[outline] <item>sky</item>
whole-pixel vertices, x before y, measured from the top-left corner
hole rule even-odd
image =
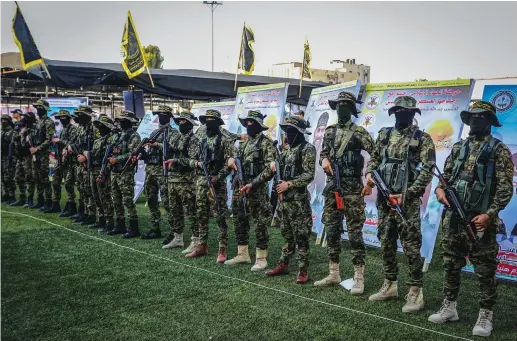
[[[305,35],[310,41],[313,68],[330,68],[330,60],[355,58],[357,64],[371,65],[371,82],[403,82],[423,78],[431,80],[517,76],[517,2],[255,2],[225,2],[214,11],[215,70],[235,73],[243,22],[247,23],[255,33],[255,74],[266,75],[272,64],[302,60]],[[127,12],[131,11],[142,45],[154,44],[159,46],[165,59],[163,67],[167,69],[194,69],[211,70],[211,10],[200,1],[189,2],[18,2],[41,53],[45,58],[52,59],[93,62],[120,62],[120,43]],[[1,2],[1,52],[18,51],[12,39],[11,23],[15,8],[14,2]]]

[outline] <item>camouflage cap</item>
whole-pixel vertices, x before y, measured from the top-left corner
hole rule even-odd
[[[2,121],[6,121],[11,125],[13,125],[13,121],[11,116],[7,114],[2,114],[1,119]]]
[[[134,112],[125,110],[116,117],[115,120],[127,120],[132,123],[138,123],[139,121],[136,117],[135,113]]]
[[[419,113],[421,116],[421,112],[420,109],[416,107],[417,102],[416,99],[410,96],[400,96],[395,99],[394,104],[388,111],[389,115],[392,115],[397,109],[401,109],[401,108],[405,109],[412,110]]]
[[[78,116],[82,114],[92,117],[94,112],[92,108],[89,106],[81,106],[77,108],[75,108],[73,114],[76,116]]]
[[[306,129],[310,127],[310,123],[301,118],[297,116],[290,116],[286,118],[285,118],[283,122],[281,123],[280,124],[281,129],[285,131],[288,126],[292,127],[296,129],[301,133],[310,135],[311,133],[306,131]]]
[[[36,121],[36,116],[34,112],[30,111],[26,112],[25,112],[21,114],[21,117],[25,117],[31,120]]]
[[[198,120],[193,113],[185,111],[183,112],[182,112],[178,115],[173,117],[174,120],[176,124],[179,124],[179,121],[183,119],[189,121],[193,126],[197,126],[199,125],[196,121]]]
[[[221,124],[219,125],[224,125],[224,122],[221,117],[221,113],[219,111],[212,109],[208,109],[205,113],[204,115],[199,115],[199,122],[200,120],[201,124],[205,124],[207,118],[214,118]]]
[[[50,111],[50,107],[48,101],[41,99],[40,98],[37,102],[33,103],[32,102],[32,106],[36,108],[39,107],[43,107],[46,111]]]
[[[471,114],[478,113],[483,113],[488,114],[488,116],[492,121],[492,125],[496,127],[501,127],[502,125],[499,120],[497,116],[497,110],[495,106],[491,103],[486,101],[475,101],[468,110],[463,111],[459,114],[464,124],[469,125],[470,123],[470,118]]]
[[[22,115],[23,113],[23,111],[19,109],[16,109],[10,112],[13,114],[17,114]]]
[[[269,129],[263,122],[267,115],[263,115],[260,111],[256,110],[249,110],[247,116],[243,118],[239,118],[240,121],[242,125],[246,127],[247,126],[246,121],[251,120],[255,121],[256,122],[265,130]]]
[[[100,126],[98,125],[103,125],[107,127],[111,130],[117,129],[116,128],[112,120],[106,115],[100,115],[98,119],[94,121],[93,122],[94,126],[98,128]]]
[[[344,101],[344,102],[348,102],[354,104],[355,112],[355,117],[360,112],[355,105],[356,104],[362,104],[363,102],[358,100],[354,94],[350,92],[341,92],[339,93],[337,98],[333,100],[329,100],[329,106],[330,106],[332,110],[336,110],[338,103]]]
[[[55,118],[59,119],[61,117],[67,117],[72,118],[72,116],[68,110],[61,109],[55,116]]]
[[[167,115],[172,117],[173,115],[173,111],[171,107],[169,106],[164,106],[164,105],[158,107],[158,110],[151,112],[154,114],[163,115]]]

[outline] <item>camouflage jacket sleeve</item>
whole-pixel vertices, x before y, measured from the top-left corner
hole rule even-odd
[[[251,181],[252,186],[256,186],[267,182],[273,178],[274,173],[271,169],[270,164],[278,159],[278,149],[274,145],[272,141],[267,137],[263,139],[261,148],[263,152],[264,164],[265,166],[263,171]]]
[[[382,161],[381,148],[382,150],[382,140],[384,139],[385,135],[384,129],[381,129],[376,140],[371,153],[370,154],[370,160],[368,161],[367,168],[365,174],[371,173],[372,171],[377,169],[381,163]]]
[[[454,161],[457,157],[463,141],[459,141],[453,145],[452,151],[446,159],[443,170],[442,171],[443,176],[447,184],[451,183],[449,182],[452,176],[452,173],[454,165]],[[439,182],[437,188],[445,189],[443,185]]]
[[[491,186],[496,186],[495,192],[488,209],[486,213],[490,216],[492,222],[496,221],[499,212],[505,208],[511,200],[513,193],[513,182],[514,166],[511,153],[508,147],[502,143],[499,143],[495,152],[495,178],[497,182]]]
[[[294,179],[289,181],[291,183],[291,187],[298,188],[303,188],[307,186],[314,180],[315,170],[316,150],[314,146],[308,143],[306,143],[303,150],[302,155],[302,172],[299,176]]]
[[[409,186],[407,190],[407,194],[411,197],[419,197],[423,195],[427,186],[431,181],[433,176],[432,171],[434,165],[436,161],[435,145],[430,135],[425,132],[422,137],[419,157],[421,164],[421,168],[419,174],[413,183]]]
[[[188,153],[188,157],[182,157],[174,159],[174,163],[175,163],[183,167],[188,167],[194,169],[195,169],[197,161],[197,155],[199,147],[199,142],[197,137],[194,133],[190,139],[189,144],[187,148]]]
[[[354,137],[358,139],[359,140],[363,150],[367,152],[371,155],[374,149],[374,143],[373,139],[366,129],[360,126],[358,126]]]
[[[223,134],[223,137],[221,145],[224,149],[223,150],[223,155],[224,161],[223,166],[216,177],[218,181],[223,179],[227,177],[231,172],[227,167],[227,163],[229,158],[234,157],[234,141],[227,137]]]
[[[116,159],[118,163],[125,163],[129,157],[130,157],[133,150],[137,147],[140,142],[140,137],[138,133],[134,132],[129,140],[126,152],[124,154],[120,154],[116,156]]]
[[[229,139],[233,141],[238,140],[240,140],[240,135],[238,135],[234,133],[229,132],[227,129],[221,127],[220,129],[223,135],[227,137]]]
[[[44,125],[45,133],[44,140],[39,147],[41,149],[45,149],[49,147],[50,147],[51,142],[52,138],[55,133],[55,124],[53,120],[49,118],[44,121]]]
[[[330,160],[330,156],[332,148],[332,140],[331,142],[332,136],[332,129],[329,129],[333,126],[328,126],[330,127],[327,127],[324,133],[324,136],[322,144],[322,148],[320,152],[319,164],[322,165],[322,161],[326,158]]]

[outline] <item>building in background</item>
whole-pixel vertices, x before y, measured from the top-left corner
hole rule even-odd
[[[361,80],[362,84],[368,84],[370,81],[370,66],[360,64],[356,64],[355,59],[347,59],[345,60],[331,60],[329,69],[312,69],[313,81],[319,81],[334,84],[342,83],[355,80]],[[271,68],[268,72],[268,76],[273,77],[278,77],[299,79],[301,74],[302,64],[301,62],[291,62],[287,63],[283,63],[273,64]]]

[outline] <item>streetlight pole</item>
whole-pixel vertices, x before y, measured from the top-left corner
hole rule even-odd
[[[217,7],[218,6],[223,4],[222,2],[214,1],[203,1],[203,4],[210,6],[211,12],[212,35],[212,72],[214,72],[214,19],[214,12]]]

